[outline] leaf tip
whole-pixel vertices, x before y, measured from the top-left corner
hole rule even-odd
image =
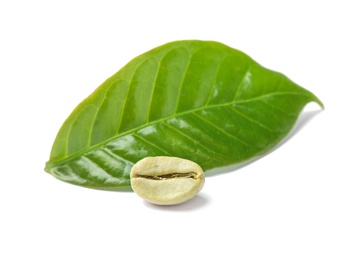
[[[319,105],[322,110],[325,110],[325,105],[324,104],[319,98],[315,97],[314,103],[315,102]]]

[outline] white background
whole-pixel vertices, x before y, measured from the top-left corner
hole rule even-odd
[[[0,170],[0,259],[239,259],[348,259],[347,94],[348,43],[347,38],[347,8],[343,1],[218,1],[79,1],[5,1],[0,1],[0,121]],[[206,177],[206,186],[196,198],[184,204],[168,207],[153,206],[144,202],[132,192],[112,192],[88,189],[64,183],[45,173],[43,169],[58,129],[75,106],[106,79],[137,55],[164,43],[181,39],[198,39],[219,41],[244,52],[266,67],[280,71],[299,84],[316,94],[326,104],[324,112],[314,103],[307,107],[295,129],[286,142],[264,157],[238,170]]]

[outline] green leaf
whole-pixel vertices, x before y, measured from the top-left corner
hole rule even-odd
[[[262,67],[245,54],[220,43],[203,41],[177,41],[158,47],[135,58],[119,71],[108,79],[88,97],[78,105],[59,130],[51,151],[50,159],[46,164],[45,170],[61,180],[75,184],[89,187],[114,189],[130,186],[129,173],[133,164],[144,157],[162,155],[186,158],[197,163],[205,170],[243,162],[268,151],[283,139],[290,131],[304,106],[313,101],[324,107],[319,99],[281,74]]]

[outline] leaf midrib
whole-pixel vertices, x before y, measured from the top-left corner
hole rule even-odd
[[[65,158],[57,161],[47,161],[45,169],[48,170],[54,167],[56,167],[81,156],[92,150],[102,147],[110,142],[122,137],[130,134],[146,127],[160,123],[169,119],[187,114],[193,113],[201,110],[227,106],[238,104],[246,103],[260,100],[268,97],[280,95],[310,96],[308,94],[286,91],[285,92],[271,93],[248,99],[236,101],[236,100],[222,104],[207,105],[189,110],[183,112],[171,114],[171,115],[139,126],[135,128],[131,129],[120,134],[115,135],[109,138],[104,141],[81,150],[79,152],[72,154]]]

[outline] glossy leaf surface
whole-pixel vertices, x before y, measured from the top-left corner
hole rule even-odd
[[[323,106],[319,99],[281,74],[262,67],[245,54],[220,43],[201,41],[181,41],[165,44],[135,58],[119,71],[108,79],[88,97],[78,105],[62,126],[53,145],[50,158],[46,165],[46,171],[60,179],[71,183],[89,187],[102,188],[118,188],[130,185],[129,174],[132,165],[144,157],[161,155],[185,158],[196,162],[205,170],[242,162],[267,152],[286,136],[293,126],[301,111],[306,104],[313,101]]]

